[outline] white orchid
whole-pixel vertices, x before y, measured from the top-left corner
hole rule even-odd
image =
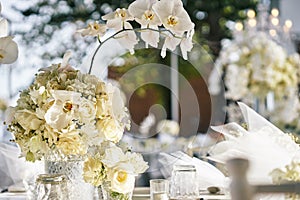
[[[55,129],[60,130],[66,127],[74,118],[74,113],[75,105],[79,105],[80,99],[81,94],[76,92],[71,91],[59,90],[53,90],[51,92],[54,99],[53,105],[48,109],[45,115],[45,120],[51,127]]]
[[[180,38],[174,37],[173,36],[171,33],[167,33],[167,36],[166,36],[164,44],[161,51],[161,56],[164,58],[166,55],[166,50],[169,49],[172,51],[174,51],[179,44],[180,44],[181,40]]]
[[[193,29],[193,24],[188,14],[185,10],[184,8],[181,0],[159,0],[154,6],[153,4],[153,9],[156,13],[160,19],[165,28],[171,31],[175,34],[181,35],[185,32],[190,30]]]
[[[6,36],[8,37],[1,37],[0,40],[0,64],[10,64],[14,62],[15,62],[18,57],[18,47],[16,43],[16,42],[13,41],[11,36]]]
[[[144,0],[136,0],[129,6],[128,10],[131,15],[134,16],[136,21],[140,24],[142,29],[150,28],[153,29],[158,30],[158,26],[162,24],[159,18],[152,8],[153,5],[159,1],[155,0],[150,0],[145,2]],[[146,44],[146,47],[148,47],[148,44],[156,48],[158,44],[159,40],[159,32],[157,31],[146,30],[141,32],[141,36],[142,40],[144,40]]]
[[[127,31],[122,32],[117,35],[116,36],[117,40],[121,45],[123,47],[129,50],[132,55],[134,52],[134,47],[138,42],[137,36],[133,30],[131,31],[129,30]],[[125,29],[133,29],[132,25],[130,23],[126,22],[124,24]]]
[[[4,37],[8,36],[8,24],[7,20],[2,18],[1,20],[0,18],[0,37]]]
[[[107,20],[107,27],[116,30],[114,31],[118,31],[126,28],[127,30],[126,23],[128,27],[128,23],[130,25],[127,21],[130,21],[134,19],[129,13],[127,9],[123,8],[119,8],[115,11],[106,15],[102,17],[103,20]]]
[[[105,24],[100,24],[98,23],[100,22],[97,21],[89,23],[87,28],[83,29],[81,29],[77,31],[75,31],[79,33],[83,36],[88,36],[86,35],[93,36],[97,36],[101,37],[106,33],[107,27]]]
[[[0,64],[10,64],[16,61],[16,60],[18,56],[18,47],[16,43],[16,42],[13,41],[13,37],[9,36],[8,35],[8,24],[7,20],[2,18],[1,20],[0,18]],[[1,9],[1,4],[0,3],[0,7]],[[1,13],[1,10],[0,11]]]
[[[193,43],[192,38],[194,34],[194,28],[192,29],[191,30],[187,32],[187,36],[183,38],[180,44],[180,46],[183,58],[186,60],[188,59],[187,55],[188,54],[186,53],[191,51],[193,47]]]

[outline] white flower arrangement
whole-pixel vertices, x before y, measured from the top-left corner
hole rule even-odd
[[[123,47],[127,49],[133,54],[134,52],[134,47],[138,42],[138,38],[135,32],[139,32],[141,39],[145,42],[146,47],[151,46],[157,49],[160,37],[161,36],[165,36],[164,43],[161,52],[161,56],[165,58],[167,49],[174,51],[179,44],[184,59],[187,59],[187,52],[191,51],[193,45],[192,38],[194,34],[194,25],[184,8],[181,0],[137,0],[129,5],[128,9],[123,8],[119,8],[112,12],[102,17],[103,20],[106,20],[106,24],[102,24],[96,21],[89,24],[87,28],[76,31],[83,36],[97,36],[98,38],[99,45],[95,52],[94,57],[97,52],[103,43],[112,38],[116,39]],[[102,41],[102,37],[106,34],[107,30],[114,30],[115,32],[113,35]],[[142,26],[134,29],[133,26],[128,22],[135,21]],[[93,58],[89,71],[90,74],[93,64]]]
[[[112,143],[109,143],[106,148],[101,150],[98,149],[94,152],[98,152],[88,157],[88,158],[84,165],[84,171],[83,176],[85,181],[95,186],[104,186],[108,188],[110,193],[114,193],[114,195],[125,195],[133,191],[135,181],[135,177],[140,173],[143,173],[148,167],[147,163],[145,162],[140,154],[130,152],[130,151],[125,152],[119,147]]]
[[[111,84],[107,84],[91,74],[94,59],[102,44],[111,39],[115,39],[133,54],[134,47],[138,42],[136,32],[140,32],[140,37],[146,44],[157,48],[161,36],[166,36],[160,56],[165,57],[167,49],[174,50],[179,45],[184,59],[187,59],[187,54],[193,47],[192,39],[194,32],[194,26],[184,8],[181,0],[136,0],[129,6],[128,10],[124,8],[119,8],[115,11],[102,17],[106,24],[101,24],[97,21],[89,24],[87,28],[78,31],[83,36],[94,36],[98,38],[99,45],[92,57],[90,68],[88,74],[83,74],[79,71],[72,68],[68,63],[71,53],[66,53],[62,62],[40,70],[30,87],[22,91],[15,107],[10,107],[7,117],[8,130],[15,134],[15,142],[21,147],[21,156],[32,162],[43,159],[65,159],[81,157],[86,159],[84,164],[83,175],[85,181],[95,186],[108,185],[109,191],[118,199],[126,199],[126,193],[131,192],[134,186],[134,178],[137,174],[142,173],[149,167],[140,154],[124,151],[116,144],[121,140],[125,128],[129,128],[130,124],[128,117],[127,109],[124,105],[119,89]],[[102,38],[110,28],[116,32],[103,41]],[[134,20],[140,24],[140,28],[133,28],[129,22]],[[0,60],[2,55],[0,46]],[[14,60],[10,57],[9,61]]]
[[[243,34],[242,38],[235,38],[226,44],[224,43],[218,59],[216,61],[214,74],[218,71],[220,75],[224,74],[224,81],[226,89],[226,98],[234,100],[244,100],[250,97],[265,98],[269,92],[273,92],[278,99],[285,96],[297,88],[298,81],[298,69],[300,65],[299,55],[295,54],[289,56],[283,48],[275,42],[270,39],[264,32],[257,32],[253,35],[246,31]],[[214,90],[215,93],[220,91],[220,88],[215,86],[220,84],[220,80],[213,74],[210,78],[210,88]]]
[[[127,108],[125,107],[118,88],[110,84],[106,84],[93,75],[83,74],[79,71],[72,68],[67,61],[70,55],[67,52],[62,63],[53,65],[47,68],[41,69],[34,81],[26,90],[22,91],[15,107],[10,108],[10,112],[11,119],[7,119],[8,126],[8,130],[14,133],[16,143],[20,146],[22,155],[29,161],[40,160],[53,152],[66,156],[81,155],[86,155],[90,146],[101,146],[102,142],[109,141],[115,143],[120,142],[125,127],[129,128],[130,124],[128,117]]]
[[[16,42],[13,41],[13,37],[8,35],[9,30],[8,29],[8,22],[6,19],[2,18],[0,18],[0,64],[10,64],[16,61],[18,56],[18,47],[16,43]],[[0,2],[0,4],[0,14],[2,7]]]

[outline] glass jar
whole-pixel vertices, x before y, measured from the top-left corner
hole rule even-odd
[[[189,199],[193,200],[198,198],[199,196],[198,186],[197,181],[197,174],[196,169],[194,165],[175,165],[173,168],[171,179],[170,192],[170,199],[180,199],[184,200]]]
[[[65,175],[59,174],[42,174],[38,176],[36,180],[36,184],[37,200],[67,200],[69,199],[68,195],[67,186],[67,179]]]

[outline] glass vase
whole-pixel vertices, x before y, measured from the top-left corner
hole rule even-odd
[[[98,200],[132,200],[132,197],[133,191],[130,192],[125,194],[120,193],[112,191],[109,188],[109,184],[107,183],[103,183],[105,184],[101,185],[97,188],[98,192]]]
[[[93,200],[94,194],[94,187],[90,184],[84,182],[82,174],[83,172],[83,167],[84,161],[82,160],[60,160],[56,161],[50,160],[46,160],[45,163],[45,172],[48,174],[64,174],[67,178],[68,196],[70,200]]]

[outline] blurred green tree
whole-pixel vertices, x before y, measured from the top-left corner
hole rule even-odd
[[[29,22],[33,23],[32,29],[21,32],[27,45],[34,47],[38,42],[41,46],[57,39],[56,31],[60,30],[70,24],[74,25],[78,28],[84,27],[89,21],[96,20],[100,20],[102,16],[114,10],[119,7],[127,7],[134,0],[47,0],[38,0],[27,8],[20,11],[24,16],[24,23]],[[183,0],[184,5],[193,21],[196,25],[196,37],[199,42],[207,47],[214,55],[218,55],[220,47],[220,41],[224,38],[231,37],[230,27],[234,21],[246,19],[246,9],[255,9],[259,0]],[[53,57],[61,57],[66,49],[80,50],[88,47],[82,43],[76,41],[77,37],[73,36],[68,38],[72,41],[65,40],[58,44],[54,44],[58,47],[53,51],[44,52],[43,59],[53,59]],[[95,41],[90,38],[86,38],[85,44],[89,44]]]

